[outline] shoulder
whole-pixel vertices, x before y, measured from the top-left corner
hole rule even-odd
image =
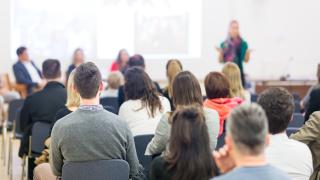
[[[19,61],[17,61],[13,66],[14,69],[21,67],[23,64]]]
[[[170,111],[171,109],[170,101],[168,100],[169,99],[163,96],[159,96],[160,100],[162,105],[164,106],[165,110]]]
[[[206,107],[203,108],[204,114],[206,117],[213,117],[218,118],[219,116],[218,112],[216,110]]]

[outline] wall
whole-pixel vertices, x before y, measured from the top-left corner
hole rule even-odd
[[[10,0],[0,0],[0,73],[6,72],[11,68],[11,64],[12,62],[10,59]]]

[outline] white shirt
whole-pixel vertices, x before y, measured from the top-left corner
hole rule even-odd
[[[27,70],[32,80],[32,82],[40,83],[42,80],[38,73],[37,69],[32,65],[31,61],[27,61],[29,62],[23,62],[23,64]]]
[[[310,177],[313,171],[312,156],[311,152],[307,145],[304,144],[295,140],[289,139],[286,133],[281,133],[274,135],[270,135],[270,145],[266,150],[266,154],[268,162],[272,165],[276,167],[289,174],[290,177],[294,180],[309,180]]]
[[[162,111],[157,110],[154,117],[149,117],[148,113],[147,108],[140,109],[142,105],[141,100],[129,100],[123,103],[120,108],[119,111],[119,116],[123,118],[127,123],[133,134],[133,136],[150,134],[154,134],[158,123],[163,115],[168,112],[171,111],[170,103],[167,98],[163,97],[164,96],[159,96],[162,106]]]
[[[120,90],[116,89],[110,89],[110,88],[106,90],[101,93],[100,98],[109,97],[118,97],[118,91]]]

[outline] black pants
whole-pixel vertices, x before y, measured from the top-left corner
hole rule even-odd
[[[35,158],[28,158],[28,178],[31,180],[33,179],[33,171],[36,166],[35,162],[34,164]]]
[[[246,88],[246,82],[245,75],[242,69],[240,72],[241,76],[241,80],[242,82],[243,88]]]

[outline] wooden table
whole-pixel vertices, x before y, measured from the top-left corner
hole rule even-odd
[[[309,88],[318,82],[311,80],[288,80],[284,81],[276,80],[256,80],[255,83],[255,88],[257,95],[266,89],[267,89],[271,87],[281,87],[286,88],[289,92],[293,93],[297,93],[302,99],[305,96]]]

